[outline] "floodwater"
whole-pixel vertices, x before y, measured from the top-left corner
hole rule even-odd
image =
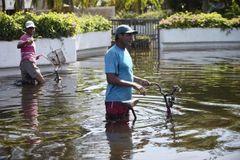
[[[105,118],[104,95],[106,84],[103,68],[103,57],[96,57],[83,60],[61,73],[63,79],[61,84],[56,84],[53,80],[55,76],[48,76],[46,84],[41,87],[18,87],[13,85],[14,81],[20,77],[0,78],[0,160],[10,159],[15,160],[21,159],[38,160],[47,159],[56,160],[60,159],[77,160],[157,160],[161,159],[168,160],[239,160],[240,154],[240,65],[240,52],[236,50],[212,50],[206,51],[165,52],[161,54],[160,60],[154,55],[148,53],[142,54],[136,53],[133,57],[135,66],[134,70],[136,75],[160,84],[165,92],[171,90],[172,86],[177,84],[182,88],[182,92],[177,93],[177,102],[173,106],[171,114],[167,114],[165,104],[162,97],[156,87],[149,87],[147,95],[141,96],[137,92],[133,95],[141,100],[135,108],[137,119],[134,123],[132,114],[129,123],[118,123],[106,124]]]

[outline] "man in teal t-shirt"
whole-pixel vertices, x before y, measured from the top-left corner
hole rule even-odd
[[[137,34],[137,31],[134,30],[127,25],[121,25],[117,27],[115,34],[115,44],[107,52],[105,56],[105,71],[108,83],[106,93],[105,103],[106,109],[106,120],[115,120],[128,118],[129,112],[129,107],[133,107],[139,101],[136,99],[132,99],[132,88],[138,90],[141,94],[145,95],[146,89],[142,86],[146,86],[150,85],[150,82],[144,79],[137,77],[133,75],[133,66],[132,59],[127,49],[130,45],[133,39],[133,34]],[[124,103],[128,101],[130,103]]]

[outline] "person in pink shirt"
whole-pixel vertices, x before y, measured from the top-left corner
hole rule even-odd
[[[36,64],[36,60],[40,57],[36,55],[35,44],[34,40],[33,35],[35,31],[35,25],[32,21],[28,21],[25,23],[26,31],[20,38],[20,41],[18,42],[17,47],[18,48],[21,50],[21,58],[20,67],[22,79],[22,83],[25,84],[35,84],[36,80],[38,84],[42,84],[46,81],[45,80],[39,69]]]

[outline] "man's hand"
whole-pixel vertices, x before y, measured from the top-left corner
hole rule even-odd
[[[27,46],[27,45],[31,45],[33,43],[33,39],[29,39],[25,41],[21,41],[17,44],[17,48],[21,48]]]
[[[143,86],[147,86],[151,85],[151,81],[150,83],[148,80],[135,76],[134,77],[134,81],[137,83],[142,85]]]
[[[26,45],[29,45],[33,43],[33,40],[31,39],[29,39],[26,41]]]
[[[146,94],[146,90],[143,86],[138,84],[139,83],[134,83],[134,89],[138,90],[140,93],[140,94],[145,95]]]
[[[41,54],[40,54],[36,56],[36,60],[37,60],[43,55]]]
[[[142,79],[141,84],[144,86],[150,86],[151,84],[152,83],[145,79]]]

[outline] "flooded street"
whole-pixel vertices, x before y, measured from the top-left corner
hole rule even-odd
[[[105,114],[104,97],[106,86],[103,57],[96,57],[82,60],[60,74],[63,79],[61,84],[56,84],[53,76],[48,76],[46,84],[41,87],[18,87],[12,84],[21,77],[14,77],[0,78],[0,160],[11,159],[23,159],[40,160],[44,159],[105,160],[147,160],[157,160],[161,159],[170,160],[239,160],[240,154],[240,69],[240,50],[212,50],[210,51],[201,51],[169,52],[161,53],[160,60],[154,55],[148,53],[133,55],[134,69],[135,75],[142,77],[161,85],[164,91],[171,90],[172,86],[177,84],[182,88],[182,92],[177,93],[177,102],[173,106],[171,114],[167,114],[163,98],[155,86],[148,87],[147,96],[141,96],[136,92],[133,96],[140,99],[138,105],[134,108],[138,119],[133,123],[133,116],[130,117],[131,121],[127,125],[122,123],[110,124],[105,123]]]

